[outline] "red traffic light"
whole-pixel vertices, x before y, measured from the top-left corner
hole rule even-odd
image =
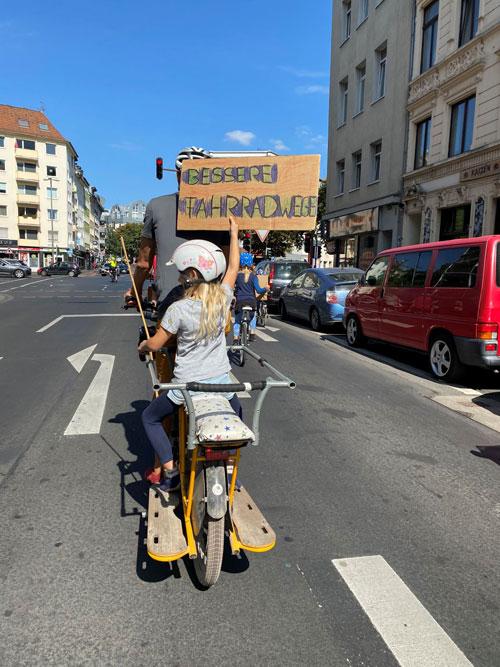
[[[157,156],[156,161],[156,178],[160,180],[163,178],[163,158]]]
[[[247,232],[245,234],[245,238],[250,239],[251,237],[251,233]]]

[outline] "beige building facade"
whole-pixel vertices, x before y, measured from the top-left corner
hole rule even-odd
[[[416,0],[414,53],[412,77],[409,85],[408,108],[409,123],[407,160],[404,178],[404,199],[403,244],[408,244],[500,233],[500,0]]]

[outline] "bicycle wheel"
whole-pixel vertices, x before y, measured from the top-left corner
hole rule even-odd
[[[245,321],[243,321],[240,326],[240,334],[239,341],[240,345],[244,346],[248,344],[248,323]],[[243,367],[245,363],[245,353],[243,349],[239,349],[238,352],[238,366]]]
[[[206,515],[203,524],[199,533],[196,537],[198,555],[194,561],[194,566],[197,578],[201,585],[208,588],[216,583],[220,574],[224,550],[224,518],[216,520]]]

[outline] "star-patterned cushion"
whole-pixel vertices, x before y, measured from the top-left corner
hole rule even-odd
[[[254,441],[255,437],[253,433],[234,412],[228,400],[222,396],[217,394],[209,395],[204,394],[203,397],[193,398],[196,417],[196,435],[199,442],[227,442]]]

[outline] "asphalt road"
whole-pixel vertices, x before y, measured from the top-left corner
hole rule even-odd
[[[254,348],[297,381],[297,389],[272,391],[264,410],[261,446],[245,451],[241,473],[243,482],[277,533],[278,546],[269,554],[249,554],[237,561],[227,554],[218,584],[208,591],[199,590],[188,560],[171,567],[150,561],[145,552],[143,518],[148,491],[140,476],[151,456],[138,416],[152,395],[147,373],[134,354],[138,317],[102,317],[120,314],[120,295],[129,282],[124,276],[116,286],[102,277],[1,280],[0,293],[0,658],[0,665],[277,665],[450,665],[493,667],[500,664],[499,566],[500,470],[493,457],[473,456],[478,446],[497,446],[500,434],[438,404],[435,397],[461,392],[430,381],[422,364],[403,366],[377,348],[365,355],[345,349],[335,331],[319,336],[298,324],[272,321]],[[85,393],[105,359],[112,373],[99,434],[64,435]],[[241,381],[261,377],[263,372],[249,363],[234,373]],[[66,358],[94,345],[80,373]],[[252,399],[242,399],[246,415],[251,413]],[[489,378],[489,389],[494,389],[498,380]],[[62,317],[87,314],[101,317]]]

